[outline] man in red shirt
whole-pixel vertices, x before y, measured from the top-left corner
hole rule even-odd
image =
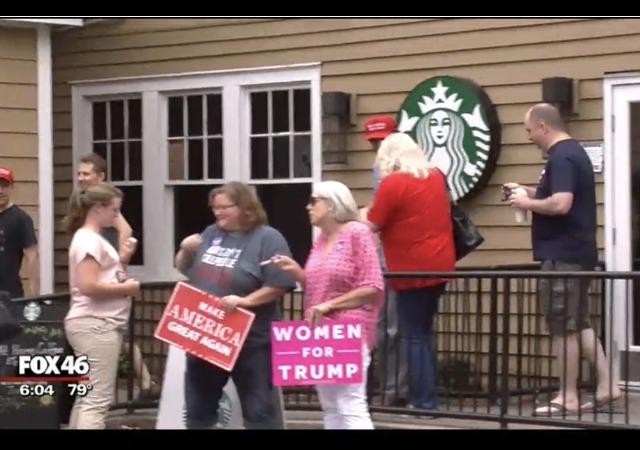
[[[396,293],[388,288],[386,294],[386,303],[379,316],[377,334],[377,347],[378,351],[377,364],[384,405],[406,406],[408,392],[408,373],[405,346],[400,345],[400,337],[398,327]],[[376,116],[367,120],[365,124],[365,137],[376,153],[382,140],[396,130],[396,122],[392,116]],[[374,194],[380,182],[378,167],[374,165],[372,169],[374,180]],[[383,271],[387,269],[382,248],[377,238],[379,258]]]

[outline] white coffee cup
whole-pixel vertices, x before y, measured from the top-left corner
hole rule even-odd
[[[525,210],[520,208],[514,207],[515,217],[517,223],[522,223],[527,221],[527,210]],[[528,195],[527,191],[523,188],[519,187],[513,190],[513,194],[517,196],[526,196]]]

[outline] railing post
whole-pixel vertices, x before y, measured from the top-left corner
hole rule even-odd
[[[489,313],[490,317],[489,341],[488,392],[488,400],[490,405],[497,405],[498,395],[498,373],[497,369],[498,365],[498,347],[497,343],[498,337],[498,286],[497,279],[495,276],[490,279],[490,309]]]
[[[510,335],[510,278],[506,277],[504,279],[503,305],[502,324],[502,349],[501,353],[502,357],[501,374],[501,395],[499,419],[501,429],[508,429],[508,421],[505,417],[508,415],[509,399],[509,361],[510,357],[509,353]]]

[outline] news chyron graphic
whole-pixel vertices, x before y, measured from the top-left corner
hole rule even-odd
[[[72,395],[85,396],[92,388],[89,377],[90,365],[87,355],[17,355],[17,374],[13,376],[0,378],[0,382],[7,383],[20,383],[19,392],[21,396],[39,396],[55,394],[53,385],[48,383],[64,382],[68,384]]]

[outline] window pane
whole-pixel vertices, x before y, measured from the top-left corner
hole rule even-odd
[[[93,102],[92,107],[93,136],[93,140],[107,140],[107,121],[106,106],[106,102]]]
[[[207,133],[209,136],[214,135],[222,135],[222,119],[223,115],[222,106],[222,94],[212,94],[207,96]]]
[[[272,107],[273,127],[272,132],[277,133],[290,131],[289,124],[289,91],[272,91]]]
[[[125,144],[122,142],[115,142],[110,144],[111,152],[110,167],[107,174],[110,180],[114,182],[121,181],[126,181],[125,170],[125,160],[126,162],[125,153]]]
[[[124,130],[124,100],[115,100],[110,102],[110,139],[125,139]]]
[[[273,178],[289,178],[290,176],[289,143],[290,139],[287,135],[282,137],[273,137]]]
[[[103,158],[103,159],[107,160],[107,144],[105,143],[94,143],[93,146],[93,152],[97,154]]]
[[[294,91],[293,95],[294,111],[294,131],[299,132],[311,131],[311,112],[310,89],[299,89]]]
[[[142,181],[143,177],[143,170],[142,141],[132,141],[128,143],[129,147],[129,181]]]
[[[214,222],[213,214],[208,205],[208,196],[210,191],[219,185],[210,185],[194,185],[174,186],[174,251],[177,252],[180,242],[186,237],[195,233],[200,233],[208,226]]]
[[[258,138],[251,138],[251,179],[267,179],[269,175],[268,169],[269,165],[268,146],[268,138],[264,137]]]
[[[310,252],[312,240],[312,229],[310,224],[306,207],[311,191],[311,183],[295,184],[256,185],[256,191],[267,213],[270,225],[282,233],[290,247],[293,257],[299,264],[304,265]]]
[[[142,137],[142,103],[140,99],[132,99],[128,101],[128,138],[139,139]]]
[[[184,180],[184,152],[185,148],[183,140],[178,141],[170,141],[168,147],[168,156],[169,180]]]
[[[144,260],[143,256],[144,250],[144,242],[143,201],[142,186],[118,186],[123,191],[124,197],[121,212],[123,216],[127,221],[133,230],[133,235],[138,241],[137,249],[130,262],[130,265],[140,265],[144,264]]]
[[[212,138],[208,140],[208,178],[219,179],[223,179],[223,143],[221,138]]]
[[[203,136],[203,97],[199,95],[197,96],[191,96],[187,97],[188,112],[187,116],[188,128],[188,136]]]
[[[168,100],[168,131],[169,137],[180,137],[184,136],[183,111],[183,97],[170,97]]]
[[[203,180],[203,166],[204,162],[203,155],[203,141],[200,139],[192,139],[188,141],[188,180]]]
[[[303,136],[294,136],[294,159],[293,166],[294,164],[293,177],[298,178],[302,178],[311,177],[312,172],[311,169],[312,160],[311,145],[311,136],[303,135]]]
[[[250,94],[251,110],[251,134],[264,134],[268,133],[268,92],[254,92]]]

